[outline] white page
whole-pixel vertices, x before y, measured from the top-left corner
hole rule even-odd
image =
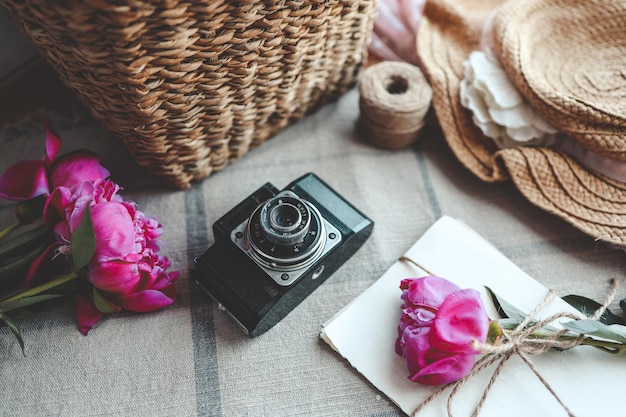
[[[436,388],[409,382],[405,360],[394,352],[401,304],[399,284],[402,278],[428,275],[424,271],[405,261],[397,261],[382,277],[323,326],[321,337],[374,385],[408,414]],[[490,318],[498,318],[484,286],[489,286],[497,294],[523,311],[530,312],[542,301],[548,292],[546,288],[526,274],[464,223],[448,217],[441,217],[405,254],[431,273],[453,281],[462,288],[473,288],[481,292]],[[623,399],[626,394],[626,356],[612,355],[588,346],[580,346],[565,352],[550,352],[533,356],[531,360],[567,406],[579,417],[623,415],[624,406]],[[486,417],[566,416],[567,414],[521,359],[513,357],[506,365],[491,391],[480,415]],[[463,387],[454,399],[453,410],[455,416],[467,416],[471,414],[490,378],[493,368],[489,368]],[[431,416],[446,416],[446,394],[425,408],[420,415]],[[555,312],[575,310],[557,297],[538,317],[546,317]]]

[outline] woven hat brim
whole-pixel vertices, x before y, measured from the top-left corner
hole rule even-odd
[[[552,124],[590,149],[609,158],[626,161],[626,0],[520,0],[508,2],[499,9],[494,20],[494,42],[504,68],[512,82],[524,97]]]
[[[551,149],[523,147],[500,149],[475,126],[470,112],[461,106],[459,97],[460,83],[463,77],[463,63],[472,51],[478,49],[480,36],[484,22],[500,2],[470,2],[459,0],[428,0],[417,38],[418,51],[423,69],[433,89],[433,105],[446,140],[455,155],[461,163],[482,180],[489,182],[512,180],[521,193],[533,204],[559,217],[585,233],[599,240],[626,247],[626,185],[591,172],[572,159]]]
[[[433,90],[433,106],[447,142],[455,155],[466,167],[482,180],[489,182],[497,182],[507,180],[509,176],[495,163],[494,154],[498,148],[492,139],[485,137],[473,122],[467,109],[462,107],[459,100],[460,81],[463,77],[463,62],[469,56],[470,52],[479,48],[478,41],[484,21],[502,1],[481,2],[441,0],[437,1],[427,1],[417,35],[417,46],[422,66]]]
[[[531,203],[561,218],[580,230],[602,241],[622,246],[626,246],[626,188],[623,184],[589,172],[574,160],[563,154],[547,148],[532,148],[518,147],[499,151],[496,157],[502,160],[514,183],[519,190]]]

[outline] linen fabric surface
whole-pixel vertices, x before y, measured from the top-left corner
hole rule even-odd
[[[563,221],[531,204],[509,183],[491,184],[481,181],[460,164],[437,129],[431,125],[413,147],[397,151],[380,150],[358,137],[354,128],[358,115],[358,93],[353,89],[338,101],[299,121],[225,169],[183,191],[169,189],[144,173],[127,154],[124,147],[88,116],[72,120],[52,120],[52,125],[64,141],[61,154],[81,147],[96,151],[114,179],[124,187],[123,198],[135,201],[147,215],[156,215],[165,228],[163,253],[182,274],[177,282],[178,298],[171,307],[153,313],[108,315],[84,337],[79,331],[70,306],[18,322],[27,345],[25,358],[8,328],[0,328],[0,415],[5,416],[343,416],[402,416],[402,412],[318,337],[322,324],[379,278],[441,215],[450,215],[468,224],[530,275],[560,295],[575,293],[598,299],[604,298],[609,277],[626,277],[626,258],[623,251],[611,249]],[[251,340],[195,286],[189,276],[194,261],[213,241],[211,224],[267,181],[280,188],[306,172],[314,172],[376,222],[373,233],[361,249],[319,288],[270,331]],[[43,154],[45,133],[41,124],[32,120],[0,129],[0,172],[19,159],[39,159]],[[12,222],[13,202],[0,201],[3,226]],[[618,297],[626,298],[626,283],[622,284]]]

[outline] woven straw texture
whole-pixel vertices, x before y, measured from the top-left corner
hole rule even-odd
[[[557,216],[598,240],[626,247],[626,184],[611,179],[585,168],[569,156],[548,148],[518,147],[506,149],[498,149],[493,140],[483,135],[479,128],[473,123],[471,113],[461,106],[459,96],[460,82],[463,77],[463,62],[472,51],[480,48],[479,41],[484,24],[493,12],[504,13],[515,18],[516,14],[507,12],[513,8],[519,13],[525,13],[523,7],[531,7],[546,0],[518,0],[505,3],[499,0],[489,2],[454,0],[428,0],[418,34],[418,51],[427,77],[433,87],[433,105],[447,142],[457,158],[473,173],[482,180],[490,182],[512,181],[525,198],[540,208]],[[598,112],[604,111],[612,105],[625,106],[614,101],[610,93],[605,101],[600,96],[584,95],[590,100],[606,103],[606,107],[597,106]],[[576,19],[580,10],[561,8],[561,20]],[[595,117],[589,114],[582,125],[586,132],[594,131],[589,125],[597,126]],[[525,21],[514,26],[516,33],[526,33]],[[596,142],[609,148],[611,140]],[[586,68],[596,65],[597,61],[585,63]],[[557,8],[559,1],[545,2]],[[618,28],[619,16],[617,21],[606,21]],[[622,29],[620,39],[623,45],[624,37]],[[624,140],[624,124],[620,140]],[[543,67],[538,62],[535,67]]]
[[[44,1],[0,0],[29,39],[55,68],[63,82],[74,90],[99,121],[122,140],[137,163],[176,187],[183,188],[234,161],[293,121],[336,98],[354,83],[365,56],[377,0],[359,1],[336,0],[278,1],[167,0],[155,1],[129,0],[68,0],[51,4]]]
[[[561,131],[566,132],[588,148],[609,158],[626,161],[626,32],[626,0],[534,0],[532,1],[510,2],[498,13],[494,22],[495,41],[502,63],[515,86],[526,98],[547,120]]]

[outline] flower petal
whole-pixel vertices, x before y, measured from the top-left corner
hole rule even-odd
[[[521,105],[513,107],[503,108],[495,106],[488,108],[489,115],[496,124],[510,128],[521,128],[533,125],[531,116],[524,106]]]
[[[64,155],[53,163],[51,170],[50,181],[52,188],[59,186],[65,186],[69,188],[73,188],[83,182],[93,182],[100,179],[104,179],[110,176],[110,172],[100,164],[99,159],[90,151],[80,150]]]
[[[507,127],[506,132],[508,136],[514,143],[523,144],[530,143],[534,141],[541,140],[544,135],[544,133],[540,131],[531,125],[520,127]]]
[[[149,290],[128,294],[121,295],[116,298],[117,303],[126,310],[137,312],[148,312],[157,310],[171,305],[175,299],[175,287],[173,284],[161,290]]]
[[[523,99],[509,80],[506,73],[495,58],[484,52],[480,51],[473,51],[470,55],[468,59],[474,71],[476,82],[491,93],[492,100],[501,107],[513,107],[522,103]]]
[[[132,263],[120,261],[107,261],[109,262],[98,263],[89,268],[89,281],[97,288],[103,291],[119,294],[123,294],[132,292],[140,281],[141,275],[138,270],[136,263]]]
[[[86,335],[92,328],[102,318],[103,314],[95,306],[92,299],[86,293],[78,292],[75,296],[75,312],[80,332]]]
[[[556,129],[548,123],[538,114],[531,107],[516,90],[496,57],[489,50],[472,52],[463,64],[464,70],[464,77],[460,85],[460,104],[472,112],[474,123],[480,128],[484,135],[495,140],[497,145],[502,148],[516,146],[547,146],[552,139],[550,135],[556,133]]]
[[[406,358],[408,371],[412,374],[419,372],[423,367],[428,365],[429,363],[426,359],[426,355],[430,348],[429,336],[430,328],[428,327],[406,327],[396,342],[396,352]]]
[[[430,336],[431,346],[439,350],[454,353],[476,353],[472,346],[473,341],[485,342],[489,326],[489,320],[479,292],[473,289],[464,289],[455,291],[448,295],[441,305],[432,325]]]
[[[458,354],[437,361],[423,368],[416,373],[409,377],[411,381],[427,385],[442,385],[457,381],[469,373],[474,365],[475,361],[475,354]]]
[[[44,162],[48,168],[55,159],[57,154],[61,147],[62,143],[61,138],[56,135],[48,126],[45,127],[46,133],[46,140],[45,142],[46,154],[44,158]]]
[[[64,210],[70,201],[71,193],[69,189],[65,187],[57,187],[52,192],[46,201],[43,212],[44,222],[47,228],[52,229],[56,224],[65,219],[65,214]]]
[[[45,167],[43,161],[28,160],[20,161],[8,168],[0,177],[0,198],[16,201],[21,201],[30,199],[43,194],[47,194],[49,190]]]
[[[57,251],[63,244],[55,242],[49,246],[36,258],[32,262],[26,275],[23,286],[34,286],[50,280],[56,276],[62,274],[67,273],[71,271],[71,265],[68,259],[64,256],[57,255]]]
[[[457,285],[443,278],[432,276],[429,276],[420,278],[406,279],[401,282],[401,288],[407,290],[403,293],[402,298],[405,302],[413,304],[415,306],[423,306],[437,309],[448,295],[454,291],[460,289]]]
[[[482,123],[490,122],[492,121],[487,104],[486,104],[482,94],[476,89],[469,85],[468,81],[465,79],[460,82],[460,100],[462,105],[473,112],[474,117]]]
[[[135,240],[136,236],[134,223],[127,209],[122,203],[112,202],[102,202],[91,207],[91,214],[97,245],[93,260],[96,262],[105,262],[117,259],[124,259],[128,254],[137,253],[135,246]]]

